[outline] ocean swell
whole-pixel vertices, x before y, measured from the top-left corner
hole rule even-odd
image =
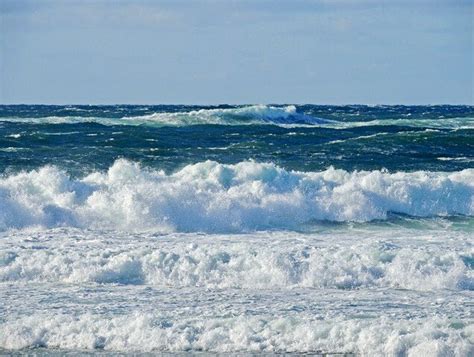
[[[288,171],[273,164],[247,161],[230,166],[210,161],[189,165],[172,174],[144,168],[137,163],[119,159],[105,172],[95,172],[81,179],[72,179],[63,171],[53,166],[46,166],[38,170],[6,176],[0,179],[0,230],[33,226],[53,227],[64,226],[86,228],[114,229],[130,231],[185,232],[241,232],[272,229],[298,229],[305,223],[322,220],[339,222],[350,221],[362,222],[387,219],[391,212],[420,217],[459,215],[474,215],[474,168],[452,173],[426,171],[389,173],[380,170],[352,172],[330,168],[321,172],[304,172]]]
[[[104,125],[134,125],[159,126],[218,125],[290,125],[312,125],[326,123],[326,120],[299,113],[294,105],[284,106],[254,105],[231,108],[202,109],[189,111],[169,112],[158,112],[150,114],[135,116],[126,116],[114,118],[106,117],[74,116],[59,116],[14,118],[8,117],[0,118],[1,121],[42,124],[63,124],[86,123],[98,123]]]
[[[158,123],[164,125],[193,125],[200,124],[233,125],[258,124],[307,124],[307,125],[324,123],[325,120],[302,114],[297,112],[295,105],[281,107],[262,105],[252,105],[243,107],[220,109],[203,109],[186,112],[168,113],[156,113],[149,115],[134,117],[129,117],[123,118],[128,120],[143,121]]]

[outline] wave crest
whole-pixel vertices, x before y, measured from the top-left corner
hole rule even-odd
[[[81,179],[72,179],[64,172],[52,166],[5,177],[0,180],[0,229],[21,228],[37,225],[48,227],[67,226],[75,227],[168,232],[240,232],[271,229],[299,229],[301,225],[316,220],[362,222],[387,218],[391,212],[420,217],[456,215],[474,215],[474,168],[452,173],[418,171],[413,173],[374,171],[349,172],[332,168],[319,172],[302,172],[288,171],[273,164],[248,161],[229,166],[210,161],[187,166],[173,174],[142,168],[137,164],[120,158],[105,173],[95,172]]]
[[[40,124],[63,124],[86,123],[92,122],[104,125],[124,125],[171,126],[206,125],[260,125],[264,124],[283,125],[312,125],[326,123],[326,120],[299,113],[294,105],[284,106],[253,105],[241,107],[231,108],[202,109],[189,111],[171,112],[159,112],[151,114],[136,116],[127,116],[120,118],[96,117],[70,116],[56,116],[33,118],[0,118],[0,121],[9,121]]]
[[[236,125],[259,124],[316,124],[324,122],[324,120],[298,113],[294,105],[283,107],[279,107],[263,105],[253,105],[244,107],[220,109],[203,109],[186,112],[168,113],[156,113],[149,115],[134,117],[127,117],[123,119],[129,120],[166,125],[174,125],[178,126],[185,125],[210,124],[221,125]]]
[[[386,218],[390,212],[423,217],[445,215],[472,215],[474,211],[474,169],[469,169],[453,173],[437,173],[420,171],[411,173],[390,173],[379,171],[348,172],[331,168],[325,171],[308,173],[287,171],[275,165],[248,161],[229,166],[210,161],[187,166],[175,173],[168,175],[163,172],[144,169],[136,163],[121,159],[115,162],[106,173],[95,172],[82,179],[73,180],[64,172],[52,166],[3,178],[0,182],[0,227],[4,229],[39,225],[48,227],[63,226],[102,228],[118,228],[126,230],[148,230],[190,232],[235,232],[270,229],[296,229],[303,224],[314,220],[341,221],[368,221]]]

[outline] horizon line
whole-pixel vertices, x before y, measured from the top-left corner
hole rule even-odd
[[[336,104],[320,103],[294,103],[290,102],[282,103],[284,102],[250,103],[217,103],[211,104],[195,103],[189,104],[191,103],[94,103],[96,104],[88,103],[39,103],[17,102],[15,103],[0,103],[0,106],[20,106],[24,105],[39,106],[161,106],[201,106],[205,107],[226,106],[251,106],[264,105],[285,106],[292,105],[303,106],[307,105],[320,106],[396,106],[474,106],[474,103],[469,104],[465,103],[429,103],[425,104],[419,103],[394,103],[390,104],[382,103],[340,103]]]

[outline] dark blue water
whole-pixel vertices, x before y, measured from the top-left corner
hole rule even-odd
[[[209,160],[225,163],[235,163],[250,159],[260,162],[272,162],[284,168],[305,171],[318,171],[332,166],[350,171],[386,168],[390,171],[412,171],[416,170],[453,171],[474,167],[474,106],[325,106],[305,105],[293,107],[287,106],[232,106],[226,105],[213,107],[160,105],[156,106],[117,105],[113,106],[55,106],[33,105],[2,105],[0,109],[0,172],[8,173],[32,169],[48,164],[59,166],[74,175],[108,168],[118,158],[126,158],[151,167],[173,171],[188,164]]]

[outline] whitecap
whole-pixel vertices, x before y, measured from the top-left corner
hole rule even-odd
[[[460,215],[472,216],[474,212],[474,168],[456,172],[431,172],[425,171],[392,173],[377,170],[349,172],[332,168],[319,172],[306,172],[288,171],[273,164],[245,161],[231,166],[209,161],[189,165],[172,174],[144,168],[135,162],[119,159],[105,172],[95,172],[81,179],[73,179],[55,166],[46,166],[37,170],[7,176],[0,179],[0,229],[21,228],[37,225],[48,227],[65,226],[88,228],[111,228],[131,231],[192,232],[240,232],[273,229],[298,229],[304,224],[311,221],[362,222],[385,219],[392,213],[421,217]]]

